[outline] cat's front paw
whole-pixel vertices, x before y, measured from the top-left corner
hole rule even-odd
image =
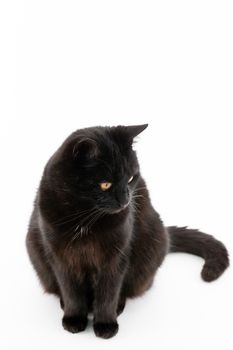
[[[106,339],[108,339],[114,336],[115,336],[118,331],[118,323],[116,322],[107,323],[103,323],[97,322],[98,323],[94,323],[94,331],[96,336],[99,337]]]
[[[62,324],[64,329],[72,333],[77,333],[85,330],[88,320],[86,316],[64,316],[62,320]]]

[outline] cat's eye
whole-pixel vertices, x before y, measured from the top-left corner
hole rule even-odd
[[[111,188],[112,184],[113,183],[107,182],[103,182],[101,183],[100,184],[100,188],[104,191],[105,191]]]
[[[131,176],[128,181],[128,183],[131,183],[134,177],[135,176]]]

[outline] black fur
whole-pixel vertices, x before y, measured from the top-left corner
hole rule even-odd
[[[191,229],[164,226],[158,214],[152,207],[146,185],[140,174],[139,166],[135,152],[132,148],[133,139],[148,126],[93,127],[76,131],[67,139],[47,163],[36,198],[27,236],[28,254],[46,292],[56,294],[60,299],[61,306],[64,310],[63,327],[73,333],[83,331],[87,325],[88,313],[93,311],[94,319],[94,330],[96,335],[103,338],[110,338],[118,332],[117,316],[123,311],[127,298],[141,295],[151,286],[156,271],[169,251],[181,251],[201,256],[206,260],[201,274],[205,281],[212,281],[221,275],[229,263],[227,251],[223,244],[209,235]],[[105,192],[99,186],[103,181],[112,183],[112,187]],[[127,182],[134,175],[132,182]]]

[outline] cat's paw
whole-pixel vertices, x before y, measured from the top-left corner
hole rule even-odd
[[[99,337],[106,339],[108,339],[116,335],[118,331],[118,323],[116,322],[106,323],[102,323],[96,322],[98,323],[94,323],[94,331],[96,336]]]
[[[72,333],[77,333],[85,330],[88,320],[86,316],[64,316],[62,320],[62,324],[64,329]]]

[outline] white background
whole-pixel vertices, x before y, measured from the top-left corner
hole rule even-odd
[[[117,349],[121,347],[131,349],[233,349],[232,326],[233,322],[233,280],[231,267],[217,282],[209,284],[202,282],[200,273],[203,262],[200,258],[184,254],[169,255],[160,270],[152,289],[145,295],[128,303],[124,312],[119,318],[120,330],[116,337],[106,341],[95,337],[91,327],[83,333],[74,335],[64,331],[61,326],[62,313],[56,299],[43,293],[26,254],[24,240],[34,197],[45,162],[71,131],[86,126],[149,123],[149,127],[140,137],[136,147],[141,164],[141,169],[149,187],[153,203],[166,224],[186,225],[204,230],[222,240],[232,254],[233,245],[232,204],[233,200],[232,131],[233,105],[233,16],[232,1],[218,0],[110,1],[79,1],[39,0],[18,1],[2,0],[0,7],[0,75],[0,92],[1,192],[0,309],[0,347],[5,350],[24,349]]]

